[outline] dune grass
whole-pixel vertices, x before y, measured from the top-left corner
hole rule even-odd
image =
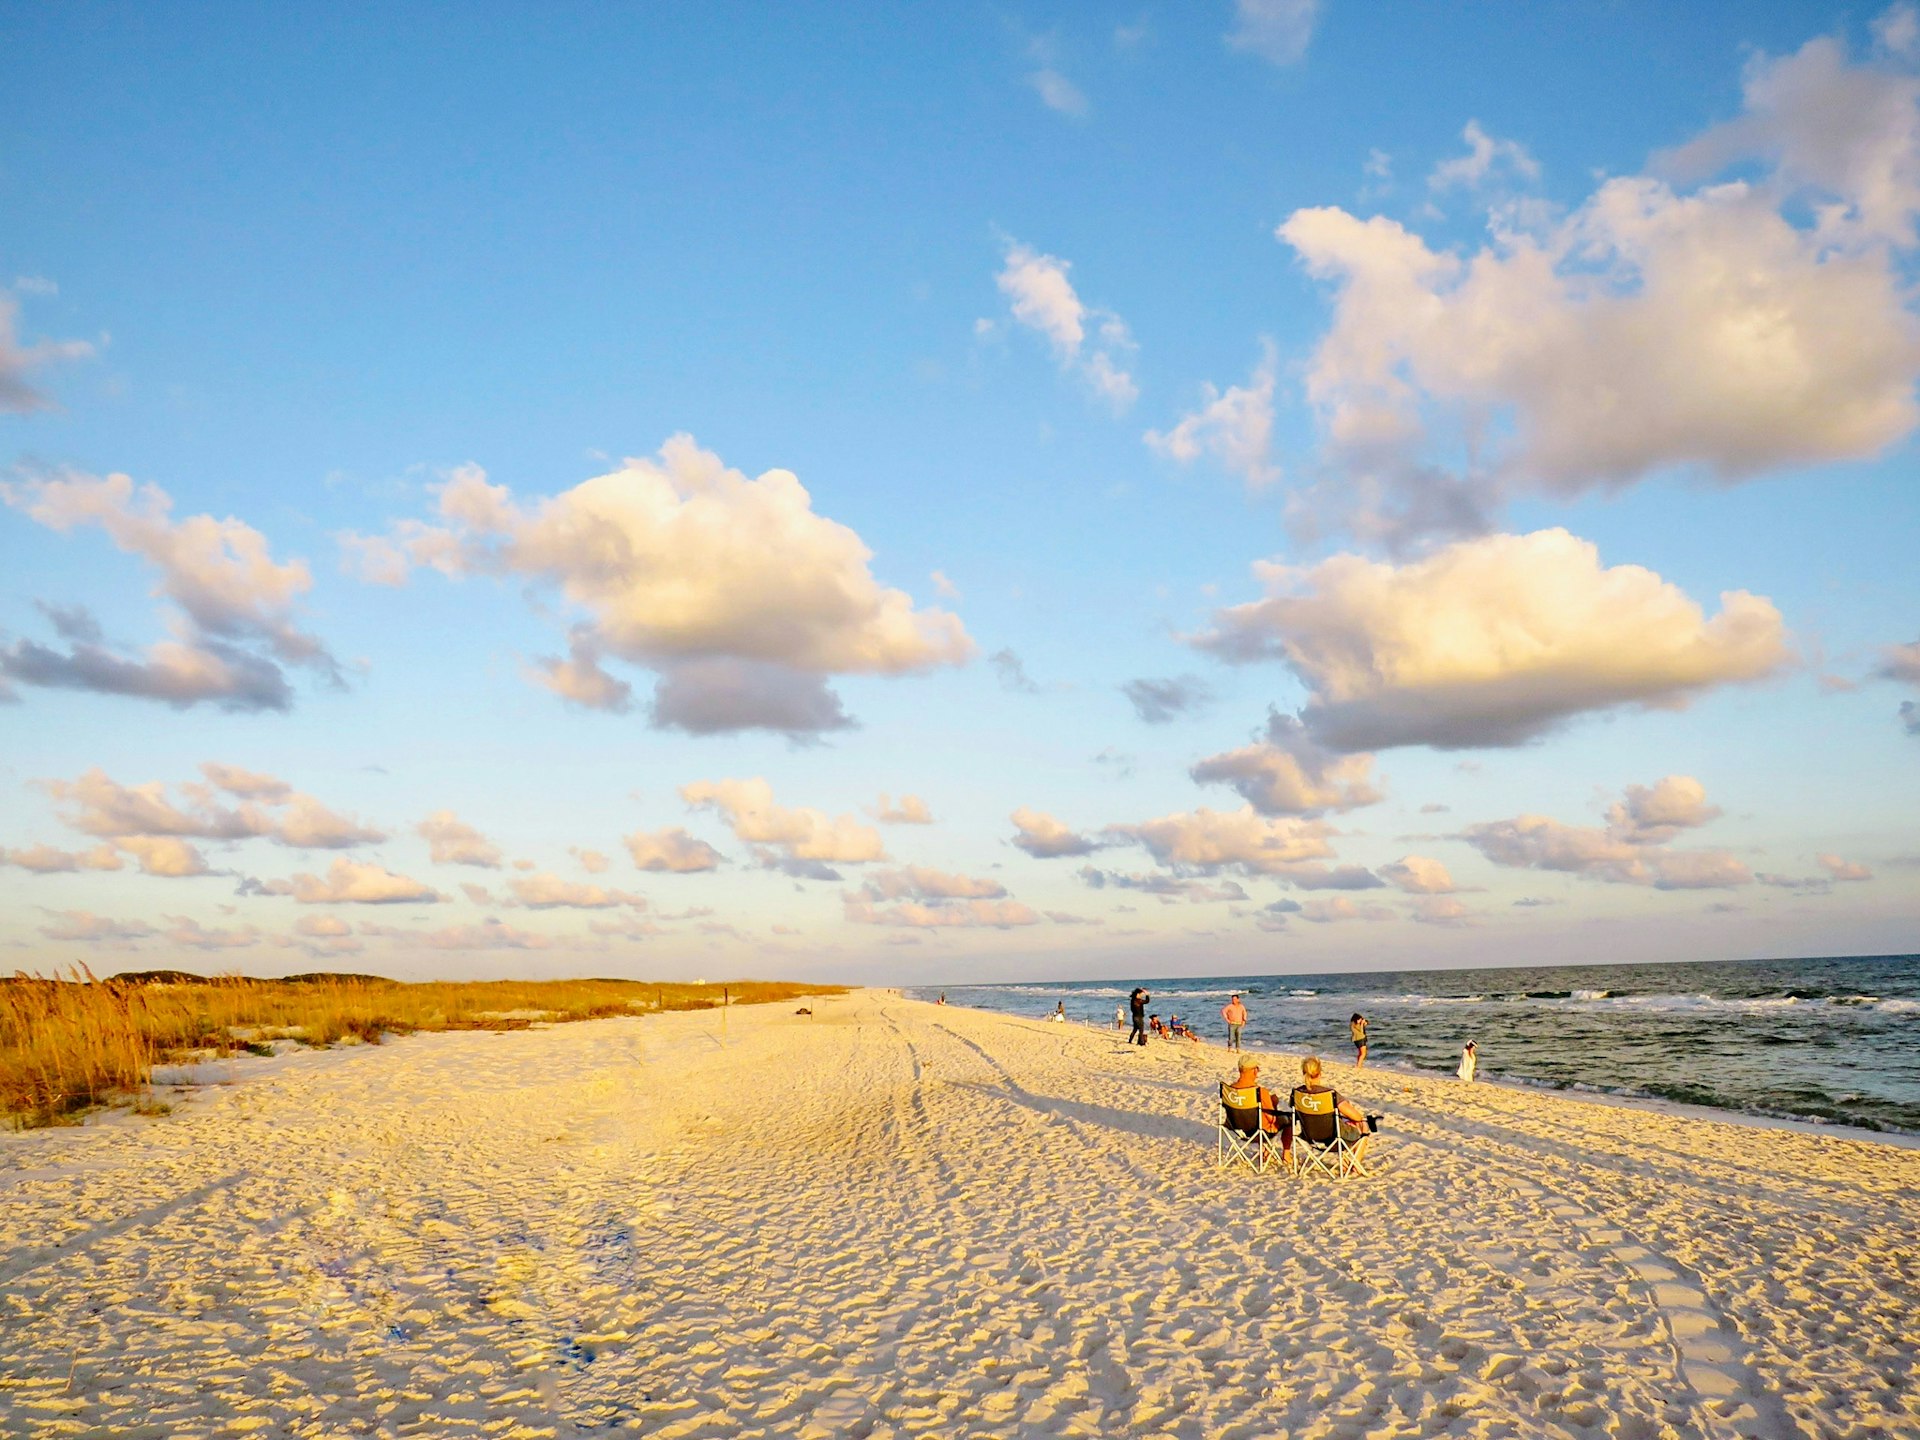
[[[0,1117],[16,1128],[62,1123],[97,1105],[128,1100],[147,1113],[165,1113],[151,1092],[155,1064],[245,1052],[268,1053],[275,1042],[326,1046],[350,1039],[377,1044],[390,1035],[432,1030],[523,1028],[530,1024],[719,1006],[724,992],[733,1003],[760,1003],[842,992],[844,987],[749,981],[694,985],[608,979],[404,983],[367,975],[319,974],[263,980],[239,976],[204,977],[170,971],[99,978],[81,966],[68,975],[0,977]]]

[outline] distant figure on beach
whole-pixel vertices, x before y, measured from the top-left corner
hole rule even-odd
[[[1477,1042],[1470,1041],[1465,1044],[1458,1071],[1459,1078],[1465,1082],[1473,1082],[1477,1071]]]
[[[1363,1068],[1368,1052],[1368,1022],[1365,1016],[1359,1012],[1355,1012],[1350,1018],[1350,1035],[1355,1051],[1355,1069]]]
[[[1130,996],[1131,1024],[1129,1043],[1136,1043],[1141,1046],[1145,1046],[1147,1041],[1146,1016],[1150,995],[1143,987],[1135,987]]]
[[[1116,1006],[1113,1027],[1116,1031],[1126,1028],[1125,1023],[1125,1012],[1123,1007]]]
[[[1056,1011],[1052,1014],[1050,1018],[1053,1022],[1060,1023],[1066,1023],[1068,1018],[1064,1008],[1064,1001],[1059,1001],[1056,1006]]]
[[[1302,1060],[1303,1083],[1293,1091],[1295,1098],[1303,1093],[1310,1095],[1332,1095],[1335,1110],[1341,1120],[1341,1138],[1354,1148],[1355,1154],[1359,1155],[1371,1130],[1367,1115],[1359,1106],[1321,1083],[1323,1068],[1321,1060],[1314,1055]]]
[[[1153,1035],[1165,1038],[1168,1034],[1166,1026],[1158,1015],[1155,1013],[1149,1016],[1149,1029]]]
[[[1241,1051],[1241,1041],[1242,1029],[1248,1018],[1248,1012],[1237,992],[1231,996],[1227,1005],[1223,1007],[1221,1014],[1226,1026],[1229,1047],[1236,1052]]]
[[[946,995],[942,991],[936,1004],[945,1005],[947,1002]]]

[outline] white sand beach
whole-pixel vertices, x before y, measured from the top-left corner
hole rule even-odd
[[[1920,1436],[1916,1317],[1920,1312],[1920,1152],[1850,1138],[1656,1117],[1553,1095],[1329,1065],[1333,1082],[1387,1117],[1370,1178],[1336,1183],[1215,1172],[1209,1099],[1224,1053],[965,1011],[869,992],[811,1004],[686,1013],[513,1032],[437,1034],[310,1055],[238,1084],[199,1090],[174,1113],[0,1138],[0,1433],[10,1436],[798,1436],[1522,1437]],[[1284,1085],[1294,1061],[1267,1054],[1269,1082]]]

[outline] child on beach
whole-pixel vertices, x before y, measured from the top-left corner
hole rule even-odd
[[[1365,1016],[1359,1012],[1355,1012],[1350,1018],[1350,1035],[1355,1051],[1355,1069],[1363,1068],[1368,1052],[1368,1023]]]

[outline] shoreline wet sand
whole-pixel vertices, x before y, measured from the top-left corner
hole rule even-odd
[[[864,993],[809,1004],[681,1013],[498,1033],[432,1033],[364,1052],[324,1052],[241,1084],[204,1090],[171,1116],[8,1135],[0,1153],[0,1435],[949,1436],[953,1435],[1750,1437],[1920,1435],[1913,1315],[1920,1310],[1919,1152],[1867,1138],[1671,1115],[1549,1092],[1328,1065],[1333,1082],[1387,1117],[1368,1179],[1331,1183],[1214,1171],[1210,1095],[1227,1064],[1217,1047],[1126,1047],[1118,1034]],[[1295,1058],[1265,1051],[1268,1083],[1286,1088]]]

